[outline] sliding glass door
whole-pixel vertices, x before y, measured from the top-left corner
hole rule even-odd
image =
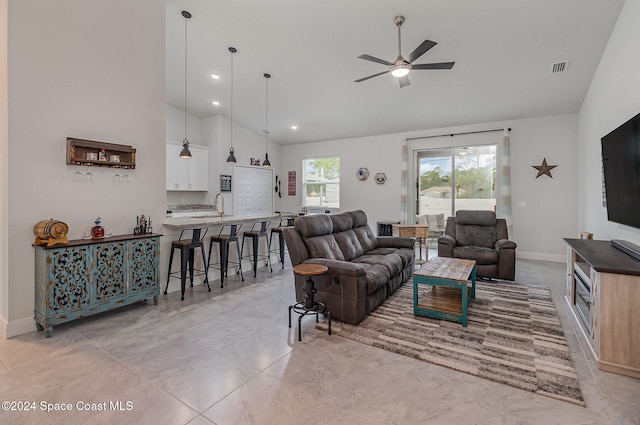
[[[496,159],[497,145],[474,146],[443,148],[423,150],[417,152],[416,211],[416,216],[440,214],[444,214],[445,218],[454,215],[457,210],[466,209],[495,210],[496,202]]]

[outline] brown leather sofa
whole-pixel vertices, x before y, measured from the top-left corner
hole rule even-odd
[[[361,321],[402,284],[411,277],[414,269],[414,244],[410,238],[396,237],[376,237],[367,223],[367,215],[361,210],[330,215],[323,215],[304,216],[296,218],[293,227],[282,229],[291,261],[293,266],[303,263],[322,264],[328,266],[328,272],[322,275],[313,277],[317,291],[315,299],[324,303],[330,311],[333,318],[355,325]],[[304,301],[302,291],[306,278],[295,274],[296,299],[299,303]]]
[[[515,277],[516,243],[508,239],[508,233],[505,219],[498,219],[493,211],[475,210],[458,210],[455,217],[449,217],[446,224],[445,234],[438,239],[438,257],[450,257],[475,260],[477,265],[477,277],[504,279],[513,281]]]

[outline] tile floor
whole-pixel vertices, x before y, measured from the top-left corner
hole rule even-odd
[[[220,424],[456,424],[563,424],[640,425],[640,380],[599,371],[577,337],[563,304],[565,264],[534,261],[518,261],[517,281],[550,286],[572,351],[587,407],[580,407],[377,349],[313,329],[313,318],[303,321],[303,341],[298,343],[296,328],[287,328],[287,307],[293,300],[292,272],[289,264],[270,273],[263,267],[255,280],[248,276],[245,283],[231,277],[225,287],[207,294],[202,284],[188,290],[184,302],[177,291],[161,296],[158,306],[142,303],[112,312],[54,327],[53,338],[45,339],[42,333],[34,332],[0,342],[0,401],[35,402],[35,411],[0,411],[0,424]],[[68,407],[71,411],[42,411],[48,404],[57,409]]]

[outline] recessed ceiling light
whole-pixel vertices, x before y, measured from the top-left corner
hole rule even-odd
[[[211,74],[211,78],[217,80],[221,78],[219,75],[215,74]]]
[[[220,104],[220,102],[218,101],[212,101],[212,104],[215,106],[219,106]]]
[[[290,130],[297,130],[298,128],[298,126],[294,125],[293,124],[290,128],[292,129]]]

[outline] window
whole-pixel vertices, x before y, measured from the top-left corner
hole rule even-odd
[[[416,208],[417,215],[443,213],[446,217],[454,215],[457,210],[465,209],[494,210],[496,203],[496,157],[497,145],[487,145],[483,146],[474,146],[434,149],[418,152],[418,162],[419,178],[417,183],[418,193]]]
[[[322,209],[338,209],[340,200],[340,157],[327,157],[303,160],[303,175],[302,182],[304,196],[302,202],[302,207]]]

